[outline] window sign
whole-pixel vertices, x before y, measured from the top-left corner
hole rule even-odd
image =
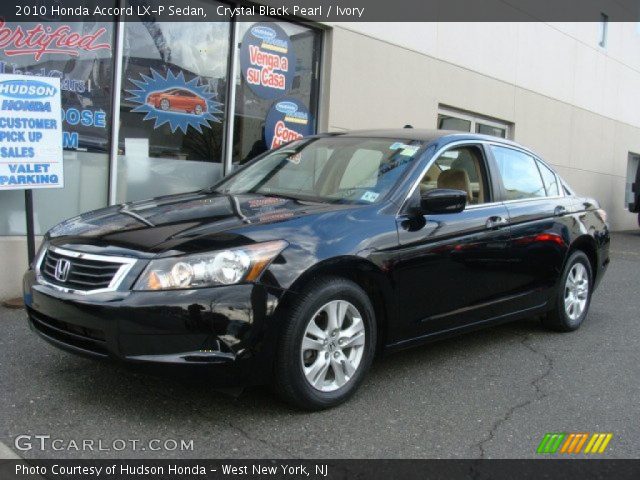
[[[63,146],[65,150],[75,150],[107,153],[109,136],[109,119],[111,106],[112,64],[111,58],[113,25],[105,22],[68,24],[62,23],[6,23],[0,20],[0,73],[32,75],[59,78],[62,94]],[[33,45],[23,40],[24,37],[38,39]]]
[[[308,110],[300,100],[292,98],[276,101],[268,112],[265,123],[265,141],[268,149],[273,149],[290,142],[301,138],[312,133],[312,122]]]
[[[131,21],[124,24],[123,54],[116,190],[116,202],[133,201],[163,195],[185,192],[208,187],[223,176],[223,154],[228,62],[230,54],[230,22],[137,22]],[[210,0],[193,0],[192,4],[210,5]]]
[[[240,63],[242,74],[250,89],[259,97],[266,99],[274,99],[282,97],[291,89],[295,74],[296,64],[295,53],[288,35],[278,24],[267,22],[253,24],[246,32],[242,40],[240,52]]]
[[[214,99],[216,94],[210,91],[207,85],[197,76],[187,82],[182,71],[176,74],[170,69],[168,69],[165,77],[151,68],[151,75],[141,75],[140,79],[129,79],[137,88],[126,91],[131,95],[128,100],[139,105],[130,111],[135,112],[142,112],[146,113],[144,120],[155,120],[154,129],[168,122],[172,133],[178,129],[187,134],[187,127],[191,126],[200,133],[202,133],[202,126],[207,126],[207,122],[221,122],[222,104]]]
[[[61,144],[64,157],[64,188],[35,188],[33,194],[35,233],[41,234],[60,221],[86,211],[106,206],[109,180],[109,162],[112,101],[114,91],[113,68],[114,23],[110,21],[93,21],[53,22],[35,21],[5,22],[0,19],[0,74],[21,75],[25,78],[36,77],[46,83],[50,77],[59,80],[61,106],[55,115],[62,131]],[[25,231],[25,204],[23,191],[0,189],[0,235],[23,235]]]
[[[64,188],[62,144],[60,79],[56,78],[18,75],[0,75],[0,190],[34,189],[39,188]]]

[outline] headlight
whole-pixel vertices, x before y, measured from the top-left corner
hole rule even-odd
[[[255,281],[275,257],[287,246],[287,242],[283,240],[278,240],[225,250],[201,254],[152,260],[134,286],[134,290],[161,290],[194,288],[234,284],[244,281]]]

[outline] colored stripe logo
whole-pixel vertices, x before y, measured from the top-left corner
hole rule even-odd
[[[600,454],[604,453],[612,438],[613,433],[548,433],[544,436],[537,449],[536,453],[541,454],[577,454],[581,453],[588,454]]]

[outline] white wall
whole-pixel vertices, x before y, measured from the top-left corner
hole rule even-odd
[[[598,24],[549,24],[531,23],[368,23],[333,24],[331,43],[327,127],[332,130],[399,127],[408,123],[420,128],[436,128],[437,107],[443,104],[512,122],[515,126],[515,140],[533,149],[554,166],[578,192],[595,197],[607,209],[613,229],[637,229],[637,215],[626,211],[624,192],[628,152],[640,153],[640,37],[632,24],[610,24],[607,50],[598,47]]]
[[[331,24],[336,28],[348,30],[469,69],[485,75],[640,128],[640,96],[637,91],[640,84],[640,31],[635,23],[610,23],[608,27],[608,39],[606,48],[599,47],[599,23],[490,22],[466,23],[462,22],[424,23],[345,22]]]

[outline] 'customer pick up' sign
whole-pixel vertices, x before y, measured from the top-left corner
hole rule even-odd
[[[0,190],[47,188],[60,188],[64,187],[63,170],[60,82],[59,78],[21,75],[0,75]]]

